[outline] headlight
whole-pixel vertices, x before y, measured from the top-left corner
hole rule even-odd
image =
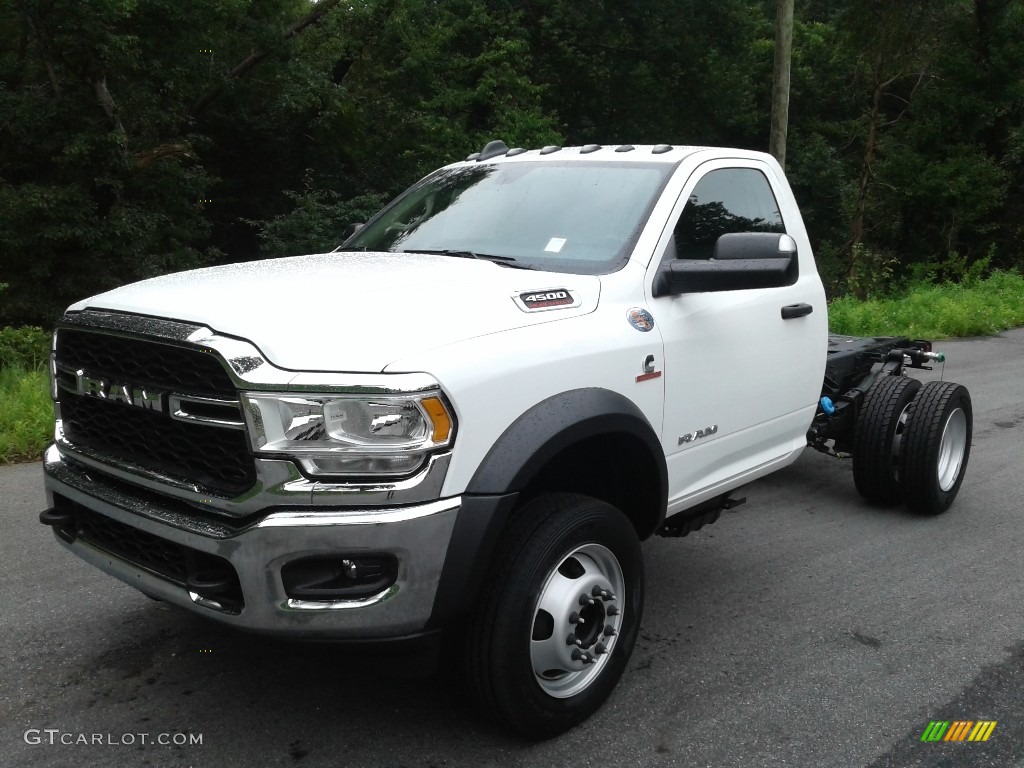
[[[310,474],[351,476],[364,475],[405,475],[418,470],[430,452],[448,445],[452,439],[453,421],[447,406],[436,394],[391,396],[319,395],[250,392],[241,394],[253,448],[257,453],[282,454],[297,459]]]

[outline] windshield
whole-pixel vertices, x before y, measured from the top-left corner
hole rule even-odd
[[[346,250],[433,252],[492,259],[508,265],[574,273],[599,274],[617,269],[629,255],[657,197],[675,166],[665,164],[614,162],[601,163],[526,161],[442,169],[411,188],[351,237],[342,248]]]

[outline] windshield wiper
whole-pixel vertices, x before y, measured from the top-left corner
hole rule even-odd
[[[516,259],[512,257],[480,253],[469,250],[461,249],[417,249],[406,249],[401,252],[406,253],[419,253],[431,255],[441,255],[490,261],[501,266],[524,269],[533,269],[525,264],[519,264]]]

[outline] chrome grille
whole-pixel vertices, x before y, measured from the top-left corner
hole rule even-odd
[[[232,381],[214,353],[148,340],[91,331],[59,328],[55,347],[59,387],[58,393],[64,438],[71,446],[86,449],[105,462],[148,470],[158,475],[193,484],[215,496],[231,498],[251,488],[256,482],[255,468],[244,430],[172,418],[168,408],[169,395],[208,397],[237,402],[238,394]],[[152,389],[166,394],[157,410],[141,408],[112,399],[75,392],[73,371],[83,371],[90,377]]]
[[[83,370],[117,380],[125,380],[141,386],[154,386],[163,390],[195,395],[236,399],[237,392],[227,372],[213,353],[145,340],[72,329],[61,329],[58,333],[56,351],[57,363],[71,370]]]

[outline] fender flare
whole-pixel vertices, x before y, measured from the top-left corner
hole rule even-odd
[[[603,388],[583,388],[560,393],[538,403],[515,420],[502,434],[487,453],[467,486],[466,492],[470,494],[505,494],[520,492],[545,464],[563,450],[584,439],[606,433],[625,433],[638,438],[648,449],[656,467],[660,486],[659,498],[663,508],[667,504],[668,482],[667,466],[659,437],[639,407],[623,395]]]
[[[650,452],[659,480],[660,521],[665,512],[668,488],[667,466],[659,438],[641,410],[625,397],[609,390],[589,388],[561,393],[538,403],[510,425],[489,450],[464,492],[440,577],[428,630],[441,627],[468,611],[476,600],[499,538],[518,501],[520,493],[547,463],[565,449],[582,440],[603,434],[613,433],[633,435]]]

